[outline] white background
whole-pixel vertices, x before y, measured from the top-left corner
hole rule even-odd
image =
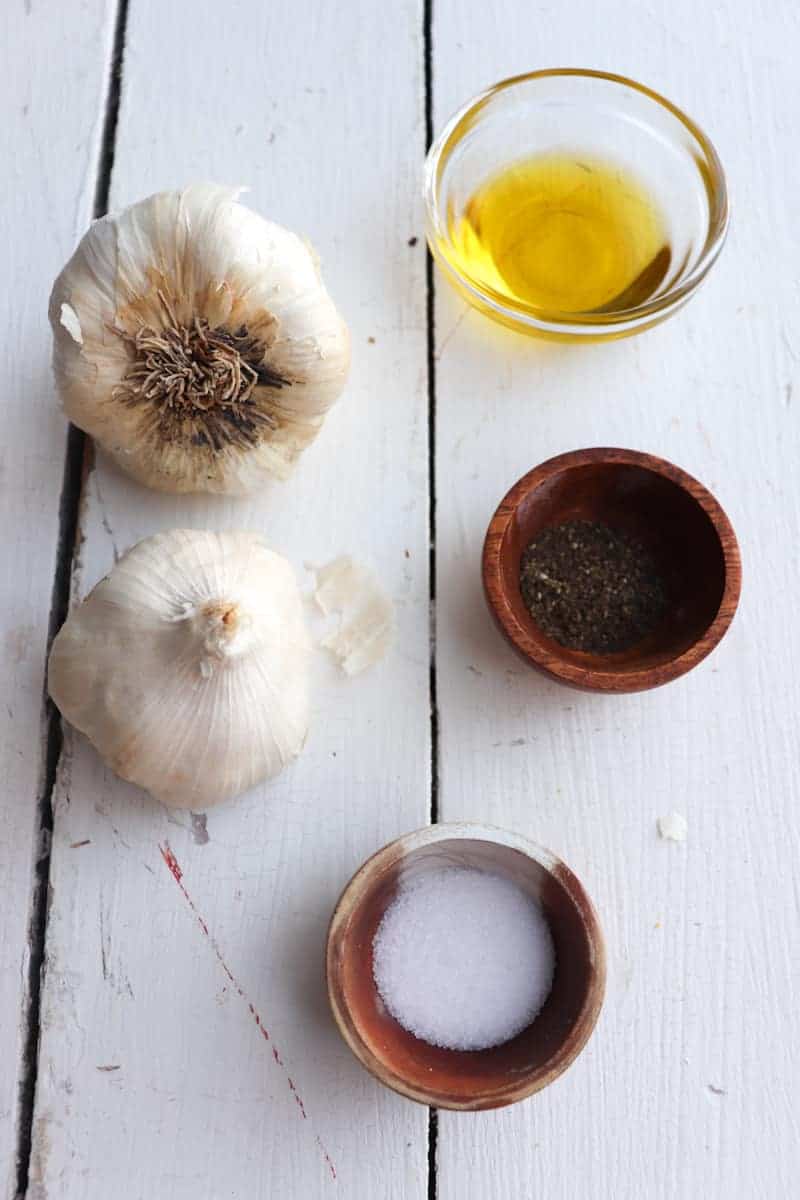
[[[159,497],[122,478],[101,454],[87,467],[73,580],[75,603],[137,538],[170,526],[256,528],[298,567],[349,550],[377,566],[397,602],[398,643],[384,665],[354,682],[319,664],[312,737],[302,759],[278,781],[208,814],[208,843],[196,841],[190,824],[111,776],[83,740],[67,735],[56,786],[29,1196],[33,1200],[267,1200],[424,1200],[784,1198],[794,1194],[800,1163],[796,1084],[798,952],[798,586],[800,343],[797,234],[800,10],[788,0],[659,3],[433,0],[430,85],[434,127],[475,91],[511,73],[553,65],[597,66],[638,77],[684,107],[713,137],[729,175],[734,217],[729,243],[704,289],[677,318],[637,339],[587,348],[531,343],[485,323],[435,278],[434,372],[429,375],[425,253],[419,188],[425,144],[424,14],[421,3],[129,0],[110,197],[112,207],[200,177],[250,185],[252,206],[311,237],[354,338],[353,374],[345,396],[290,482],[248,502]],[[497,1114],[439,1114],[435,1193],[428,1188],[428,1111],[383,1090],[350,1056],[328,1017],[322,968],[326,923],[341,886],[369,852],[429,819],[434,775],[440,819],[487,820],[535,838],[566,858],[594,896],[609,940],[609,989],[596,1035],[569,1073],[531,1101]],[[44,661],[57,549],[65,432],[50,380],[46,306],[50,283],[90,219],[99,175],[116,13],[113,0],[13,0],[0,13],[3,170],[0,243],[3,282],[0,573],[0,1195],[14,1197],[29,1004],[29,926],[45,779],[42,715]],[[665,455],[699,477],[725,505],[740,538],[746,575],[740,613],[720,649],[691,675],[655,693],[619,698],[580,696],[533,676],[508,650],[487,618],[479,588],[479,546],[496,503],[518,475],[553,453],[591,444],[625,445]],[[428,562],[430,413],[435,434],[435,666],[438,751],[432,772]],[[658,840],[655,819],[676,808],[689,818],[685,846]],[[183,893],[159,852],[168,843],[183,872]],[[250,1003],[267,1026],[283,1067],[257,1028]]]

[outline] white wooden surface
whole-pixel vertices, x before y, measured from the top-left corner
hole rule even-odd
[[[441,744],[440,816],[488,820],[536,837],[572,863],[599,905],[610,951],[608,996],[596,1035],[572,1071],[531,1102],[492,1116],[440,1115],[439,1200],[499,1200],[545,1196],[553,1200],[779,1199],[796,1193],[800,1157],[796,1086],[800,1039],[795,1009],[798,979],[797,919],[799,642],[795,612],[798,575],[800,312],[795,205],[800,173],[794,142],[800,111],[795,62],[800,12],[790,3],[538,4],[496,0],[475,37],[474,12],[459,0],[436,0],[434,92],[437,125],[461,100],[492,80],[536,66],[571,64],[605,67],[644,80],[689,110],[713,136],[729,175],[734,211],[731,239],[706,287],[678,317],[638,339],[589,348],[528,345],[470,315],[440,286],[437,292],[438,668]],[[653,694],[616,698],[577,695],[529,675],[486,621],[476,568],[484,528],[504,490],[529,467],[561,450],[607,443],[656,452],[683,465],[715,490],[739,533],[746,575],[741,610],[727,640],[695,673]],[[655,819],[675,808],[688,816],[685,846],[658,841]]]
[[[0,401],[3,421],[0,448],[0,643],[0,887],[0,1196],[12,1196],[16,1186],[16,1130],[28,992],[28,930],[35,860],[39,852],[37,796],[41,785],[43,674],[55,558],[66,429],[56,407],[50,375],[47,300],[52,279],[91,214],[110,51],[112,6],[108,0],[86,0],[77,23],[63,7],[21,3],[0,6],[2,185],[0,189],[0,277],[3,281],[0,328]]]
[[[635,340],[585,349],[527,343],[480,320],[436,282],[437,666],[440,743],[440,817],[487,820],[531,835],[565,856],[595,895],[611,952],[608,1000],[591,1045],[567,1075],[532,1101],[495,1115],[439,1114],[437,1192],[439,1200],[527,1200],[543,1195],[582,1200],[779,1200],[794,1193],[800,1161],[794,1069],[800,1048],[792,994],[800,981],[796,948],[799,653],[796,617],[800,365],[798,255],[792,224],[800,180],[797,156],[799,14],[788,0],[663,5],[622,3],[434,0],[432,79],[435,125],[478,88],[524,68],[568,63],[622,70],[666,92],[707,126],[729,171],[735,213],[731,240],[704,291],[674,321]],[[315,724],[306,754],[279,782],[207,814],[208,842],[186,814],[172,815],[106,772],[82,740],[68,738],[57,788],[30,1200],[347,1197],[421,1199],[427,1195],[427,1112],[382,1090],[350,1057],[328,1018],[321,970],[325,925],[338,891],[361,860],[388,839],[427,821],[430,792],[425,274],[418,193],[424,138],[423,10],[420,0],[389,5],[130,0],[112,204],[202,176],[251,184],[254,207],[311,236],[354,337],[353,381],[293,479],[253,502],[163,498],[128,483],[100,456],[87,482],[74,587],[77,600],[137,538],[172,525],[258,528],[297,565],[352,551],[377,565],[398,601],[398,646],[375,673],[347,682],[320,662]],[[19,305],[4,326],[7,417],[0,576],[7,690],[14,716],[1,742],[0,1143],[3,1195],[12,1195],[15,1096],[38,771],[40,692],[65,430],[53,408],[44,313],[50,280],[90,212],[111,18],[103,4],[31,2],[4,12],[6,122],[17,148],[0,226]],[[683,464],[716,490],[740,534],[746,572],[742,608],[728,639],[697,672],[655,694],[618,699],[583,697],[531,677],[504,647],[485,614],[477,573],[481,537],[498,498],[524,470],[556,451],[603,442],[650,449]],[[675,807],[690,819],[684,847],[658,841],[655,819]]]
[[[41,1197],[203,1197],[422,1196],[426,1185],[426,1113],[377,1088],[352,1059],[327,1015],[322,954],[327,922],[339,890],[362,859],[383,842],[426,821],[429,802],[428,627],[424,248],[406,245],[420,225],[415,176],[424,147],[419,7],[408,2],[388,16],[372,5],[317,6],[298,21],[296,5],[220,5],[134,0],[130,8],[111,207],[197,176],[250,184],[253,206],[313,238],[333,295],[352,326],[355,364],[346,397],[290,482],[251,502],[171,498],[145,493],[100,457],[88,483],[76,593],[83,594],[112,565],[115,554],[156,529],[178,525],[258,529],[299,568],[349,550],[376,565],[398,603],[399,635],[391,661],[354,683],[321,666],[312,734],[302,760],[278,782],[207,815],[208,843],[195,840],[187,814],[176,818],[106,772],[83,741],[70,742],[57,795],[40,1069],[31,1178]],[[183,892],[161,855],[168,845],[181,867]]]

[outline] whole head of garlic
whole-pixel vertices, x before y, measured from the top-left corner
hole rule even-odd
[[[130,550],[69,617],[53,643],[48,668],[49,693],[65,718],[86,735],[116,774],[140,786],[168,805],[200,811],[277,773],[302,750],[308,727],[308,681],[310,648],[297,581],[288,561],[267,549],[257,534],[177,530],[149,537]]]
[[[198,183],[181,191],[162,192],[93,223],[53,286],[49,312],[54,338],[54,372],[67,416],[100,443],[124,469],[146,485],[170,492],[250,492],[272,477],[286,477],[300,452],[315,438],[327,411],[343,389],[349,366],[349,335],[322,282],[316,257],[304,240],[236,202],[240,189]]]

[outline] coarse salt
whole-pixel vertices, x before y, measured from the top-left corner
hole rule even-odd
[[[455,1050],[481,1050],[507,1042],[529,1025],[541,1008],[551,988],[556,958],[551,933],[540,906],[517,885],[499,876],[472,868],[446,867],[423,872],[404,883],[383,916],[373,941],[373,969],[376,986],[388,1010],[405,1029],[431,1044]]]

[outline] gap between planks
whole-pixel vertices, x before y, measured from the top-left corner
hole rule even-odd
[[[429,690],[431,733],[431,773],[430,823],[438,823],[439,759],[439,724],[437,678],[436,617],[436,483],[436,389],[435,292],[434,264],[430,249],[426,249],[426,330],[428,407],[429,577]],[[424,105],[425,149],[427,155],[433,140],[433,0],[423,0]],[[427,1200],[437,1200],[437,1165],[438,1113],[436,1107],[429,1107],[428,1119]]]
[[[53,828],[53,797],[63,745],[63,731],[60,715],[48,695],[45,678],[42,719],[42,761],[36,811],[38,835],[29,914],[27,997],[23,1018],[25,1028],[18,1099],[16,1156],[17,1166],[17,1200],[24,1200],[28,1190],[33,1134],[33,1120],[38,1068],[41,1004],[41,986],[50,898],[50,853]],[[84,476],[84,462],[90,446],[86,435],[74,426],[68,428],[58,516],[58,531],[46,650],[47,657],[53,640],[67,616]],[[114,21],[114,28],[92,214],[95,219],[107,213],[119,111],[122,70],[129,0],[119,0]]]

